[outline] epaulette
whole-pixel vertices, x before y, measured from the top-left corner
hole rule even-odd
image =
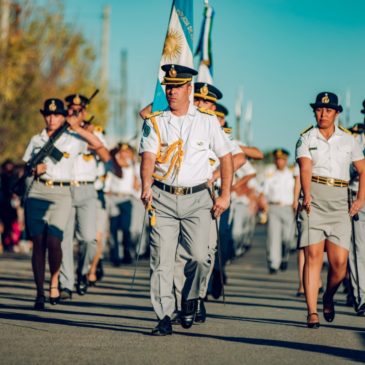
[[[231,134],[232,132],[232,128],[224,127],[223,130],[226,134]]]
[[[211,115],[215,115],[214,111],[203,108],[198,108],[198,112],[199,110],[202,114],[203,113]]]
[[[94,128],[95,131],[100,133],[104,133],[104,129],[103,127],[99,125],[95,125]]]
[[[163,113],[163,111],[156,111],[154,112],[153,112],[149,114],[144,118],[147,119],[151,119],[149,118],[157,116]]]
[[[337,127],[344,132],[352,135],[352,133],[347,129],[340,125]]]
[[[300,133],[301,137],[303,135],[313,128],[313,125],[310,126],[304,130]]]

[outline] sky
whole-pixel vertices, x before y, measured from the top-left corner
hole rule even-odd
[[[214,72],[214,83],[224,94],[222,102],[231,111],[227,121],[234,126],[234,106],[238,90],[243,87],[244,107],[250,99],[253,103],[253,144],[266,151],[279,147],[289,149],[293,154],[295,144],[302,130],[315,122],[309,103],[314,101],[317,93],[324,91],[336,92],[345,108],[346,91],[350,91],[351,99],[350,118],[351,124],[362,121],[361,105],[365,95],[365,22],[363,18],[365,11],[365,0],[209,0],[216,13],[212,33]],[[119,88],[120,76],[120,54],[122,49],[128,50],[128,100],[138,100],[144,105],[152,101],[160,58],[168,22],[172,0],[64,0],[67,19],[84,32],[100,55],[102,21],[101,17],[103,6],[111,6],[110,33],[109,71],[110,88]],[[200,30],[204,5],[204,0],[194,0],[194,49],[197,44]],[[342,117],[345,125],[345,113]]]

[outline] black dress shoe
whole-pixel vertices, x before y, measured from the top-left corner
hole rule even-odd
[[[101,281],[104,275],[104,272],[102,259],[100,259],[97,266],[96,271],[96,275],[97,281]]]
[[[51,305],[54,305],[59,304],[60,300],[60,293],[57,297],[53,297],[49,296],[49,301]],[[53,289],[58,289],[58,285],[57,287],[52,287],[51,286],[50,291]]]
[[[308,313],[307,320],[307,327],[313,329],[317,329],[321,326],[320,325],[318,318],[318,314],[316,313],[310,313],[309,315]],[[317,317],[317,321],[313,322],[309,322],[312,316],[316,316]]]
[[[181,320],[180,316],[181,312],[177,311],[176,311],[172,314],[171,319],[171,324],[174,325],[179,325],[181,324]]]
[[[222,283],[221,279],[220,272],[219,270],[213,270],[212,277],[212,288],[211,293],[214,299],[219,299],[220,295],[221,297],[223,286],[222,288]]]
[[[269,274],[272,275],[277,274],[278,270],[270,267],[269,270]]]
[[[170,317],[166,316],[161,320],[159,321],[157,326],[153,329],[151,334],[155,336],[163,336],[170,335],[172,334],[172,330],[171,321]]]
[[[202,300],[200,297],[197,302],[195,318],[195,322],[198,323],[204,323],[206,320],[206,311],[203,298]]]
[[[282,262],[280,266],[280,270],[282,271],[286,271],[288,268],[288,262]]]
[[[34,305],[34,309],[37,310],[45,310],[45,297],[44,295],[40,295],[36,297]]]
[[[85,295],[87,291],[88,284],[87,283],[87,279],[85,275],[80,277],[79,277],[76,285],[77,293],[80,295]]]
[[[61,300],[66,300],[70,299],[71,301],[72,297],[72,291],[66,288],[62,288],[64,289],[60,289],[60,296]]]
[[[181,326],[186,329],[190,328],[193,324],[194,322],[197,304],[198,299],[194,299],[192,300],[187,300],[182,302],[182,309],[180,317],[181,322]]]
[[[328,298],[325,293],[323,296],[323,315],[326,321],[329,322],[333,322],[333,321],[335,317],[335,309],[334,305],[333,298]]]
[[[297,291],[296,296],[297,297],[304,297],[305,295],[305,293],[300,291]]]

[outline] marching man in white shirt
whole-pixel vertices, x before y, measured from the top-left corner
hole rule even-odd
[[[273,152],[275,160],[275,169],[273,173],[266,178],[264,185],[264,194],[268,203],[268,226],[267,249],[267,259],[270,274],[276,274],[280,268],[283,272],[287,269],[290,246],[290,242],[294,239],[295,229],[294,214],[292,209],[294,189],[294,180],[293,173],[287,168],[287,163],[289,152],[284,149],[277,149]]]
[[[212,114],[200,112],[195,106],[190,105],[189,96],[192,90],[191,82],[193,75],[198,74],[195,70],[179,65],[165,65],[161,67],[166,73],[164,80],[169,110],[152,114],[145,120],[140,147],[142,158],[141,170],[142,186],[142,201],[147,205],[151,204],[156,220],[152,226],[150,235],[151,255],[151,300],[159,321],[152,333],[154,335],[172,335],[171,316],[175,309],[175,299],[173,295],[173,284],[176,249],[179,243],[183,245],[187,254],[187,262],[185,266],[186,281],[182,293],[182,304],[181,323],[184,328],[190,328],[193,323],[202,280],[209,270],[209,232],[213,215],[218,218],[229,206],[232,177],[232,164],[231,145]],[[222,179],[221,194],[213,203],[207,184],[211,171],[208,161],[210,149],[220,158],[221,177]]]

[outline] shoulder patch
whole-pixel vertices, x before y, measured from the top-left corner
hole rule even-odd
[[[151,119],[149,118],[157,116],[163,113],[163,111],[158,111],[151,113],[146,116],[145,119]]]
[[[306,133],[310,130],[313,129],[313,125],[310,126],[301,132],[300,135],[302,135]]]
[[[346,133],[353,135],[352,134],[348,129],[347,129],[340,125],[339,126],[338,125],[339,129]]]
[[[211,115],[215,115],[216,114],[212,111],[204,108],[198,108],[198,112],[199,110],[202,114],[203,113]]]
[[[149,135],[151,131],[151,129],[149,125],[145,122],[143,126],[143,137],[147,138]]]

